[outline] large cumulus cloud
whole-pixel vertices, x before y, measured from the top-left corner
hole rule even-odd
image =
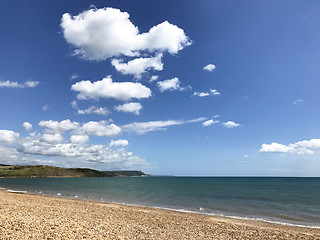
[[[139,56],[141,51],[156,52],[167,52],[174,54],[191,44],[183,29],[166,21],[152,27],[148,32],[140,33],[138,28],[130,21],[128,12],[122,12],[118,9],[110,8],[90,9],[74,16],[68,13],[63,14],[61,21],[61,25],[65,40],[76,48],[74,54],[88,60],[104,60],[108,58],[122,55],[129,56]]]

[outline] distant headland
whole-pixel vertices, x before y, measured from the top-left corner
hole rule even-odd
[[[14,178],[19,177],[23,178],[44,177],[129,177],[127,176],[133,177],[137,177],[146,176],[148,175],[141,171],[123,171],[125,170],[117,171],[100,171],[87,168],[66,168],[56,167],[44,165],[10,165],[0,164],[0,178]]]

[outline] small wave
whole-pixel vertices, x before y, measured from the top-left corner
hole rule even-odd
[[[243,220],[256,221],[264,222],[269,223],[282,225],[287,226],[299,227],[316,229],[320,229],[320,226],[308,225],[297,224],[278,221],[271,220],[263,218],[253,217],[244,217],[229,215],[219,214],[215,213],[203,212],[206,210],[203,208],[199,207],[199,211],[180,208],[161,207],[159,206],[151,206],[139,204],[134,204],[119,202],[111,201],[111,203],[113,203],[127,206],[148,207],[156,209],[166,210],[171,211],[187,213],[200,214],[209,216],[226,218]]]
[[[320,229],[320,226],[308,225],[297,224],[284,222],[272,220],[269,220],[264,218],[246,217],[232,216],[226,215],[222,217],[224,217],[234,219],[244,220],[248,220],[259,221],[269,223],[282,225],[287,226],[300,227],[307,228]]]
[[[57,196],[62,196],[62,194],[61,193],[57,193]]]
[[[23,191],[13,190],[8,189],[8,190],[5,191],[11,193],[25,194],[27,193],[27,191]]]

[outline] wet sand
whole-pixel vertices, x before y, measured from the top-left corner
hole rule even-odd
[[[182,213],[173,211],[150,208],[98,202],[34,195],[11,193],[1,190],[0,195],[0,239],[320,239],[320,229],[287,226],[256,221],[222,218],[190,213]]]

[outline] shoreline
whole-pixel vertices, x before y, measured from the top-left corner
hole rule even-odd
[[[172,208],[168,207],[148,206],[140,204],[134,204],[117,202],[113,202],[99,201],[87,199],[79,198],[71,198],[69,199],[82,200],[92,202],[104,203],[109,204],[117,204],[122,206],[135,207],[149,208],[154,209],[169,211],[180,213],[184,213],[197,214],[206,216],[211,217],[234,220],[259,222],[273,224],[283,226],[296,227],[310,229],[316,229],[320,230],[320,226],[306,225],[297,224],[278,221],[269,220],[267,219],[251,217],[246,217],[227,215],[218,214],[203,212],[193,210],[179,209]],[[68,199],[70,197],[64,197],[58,194],[57,197],[67,198]],[[48,196],[50,197],[52,195],[43,195],[39,194],[39,196]],[[56,197],[57,196],[52,196],[52,197]],[[30,193],[25,193],[28,194]]]
[[[170,211],[181,213],[186,213],[203,215],[205,216],[238,220],[258,222],[274,224],[284,226],[297,227],[311,229],[320,229],[320,225],[306,225],[294,223],[287,222],[279,220],[271,220],[260,217],[248,217],[232,215],[217,214],[208,212],[203,212],[195,210],[189,209],[181,209],[165,206],[156,206],[139,204],[111,201],[100,200],[92,198],[88,198],[80,197],[77,195],[67,195],[59,193],[53,194],[47,194],[40,192],[29,192],[22,190],[17,190],[2,188],[0,186],[0,191],[5,191],[11,193],[21,194],[50,197],[57,198],[76,200],[80,200],[99,203],[114,204],[131,207],[143,207],[161,210]]]
[[[260,217],[249,216],[247,217],[243,216],[231,215],[218,214],[207,212],[203,212],[192,209],[175,208],[167,206],[161,206],[145,205],[137,203],[129,203],[113,201],[104,200],[100,199],[100,200],[92,198],[79,197],[78,195],[67,195],[57,192],[56,194],[52,194],[39,192],[30,192],[22,190],[16,190],[4,188],[0,187],[0,191],[5,191],[9,193],[24,194],[28,195],[43,196],[51,197],[56,198],[54,197],[65,199],[78,200],[82,200],[91,202],[111,204],[115,204],[123,206],[134,207],[143,207],[161,210],[171,211],[175,212],[184,213],[198,214],[211,217],[215,217],[222,218],[239,220],[248,221],[256,221],[266,223],[274,224],[284,226],[299,227],[303,228],[318,229],[320,230],[320,225],[312,225],[292,223],[279,220],[273,220],[267,219]]]
[[[96,239],[103,237],[114,239],[208,239],[216,238],[221,239],[243,238],[248,239],[320,239],[320,229],[307,227],[291,226],[255,220],[248,220],[216,216],[190,212],[181,212],[171,209],[165,209],[115,203],[111,203],[63,197],[9,192],[1,188],[0,193],[0,239],[18,238],[25,239],[30,236],[64,238],[78,239],[85,237]],[[94,231],[86,230],[89,224]],[[34,221],[39,223],[33,226]],[[114,232],[117,236],[110,234]]]

